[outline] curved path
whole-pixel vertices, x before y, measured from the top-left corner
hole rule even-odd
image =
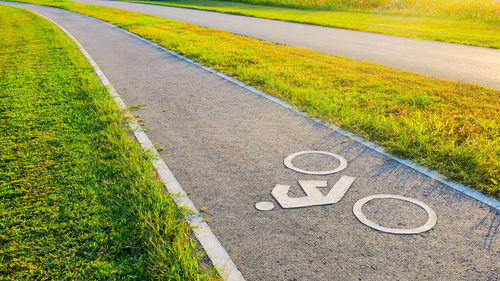
[[[55,21],[75,36],[94,59],[127,104],[144,104],[137,112],[147,123],[149,139],[163,147],[162,156],[180,183],[247,280],[418,280],[496,280],[500,271],[500,212],[493,208],[360,143],[257,94],[218,75],[175,56],[115,27],[85,16],[62,10],[25,4],[10,4],[34,11]],[[359,222],[353,214],[353,205],[360,199],[373,194],[391,194],[409,197],[422,201],[437,213],[437,225],[428,232],[416,235],[397,235],[378,232]],[[427,222],[426,213],[411,203],[386,199],[376,199],[364,204],[362,211],[367,219],[392,228],[415,228]],[[304,197],[296,180],[327,181],[328,187],[336,185],[331,199],[335,204],[284,210],[271,196],[271,191],[277,184],[290,186],[290,197]],[[300,174],[284,167],[284,158],[291,154],[302,150],[320,150],[335,153],[345,158],[347,167],[342,171],[326,176]],[[339,166],[338,161],[323,155],[299,155],[291,162],[295,167],[314,170],[331,170]],[[275,208],[269,211],[259,211],[253,206],[261,201],[274,203]],[[351,178],[355,179],[346,193],[338,192]]]
[[[79,2],[111,7],[153,15],[190,23],[201,26],[229,31],[238,34],[278,43],[309,48],[321,52],[380,64],[396,68],[450,80],[467,82],[500,90],[500,50],[402,37],[310,25],[221,13],[191,9],[116,1],[96,0],[73,0]]]

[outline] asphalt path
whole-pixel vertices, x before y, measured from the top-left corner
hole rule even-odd
[[[410,71],[449,80],[467,82],[500,90],[500,50],[440,42],[341,29],[243,16],[191,9],[154,5],[125,2],[100,0],[73,0],[79,2],[117,8],[137,12],[168,18],[206,27],[224,30],[234,33],[269,41],[288,45],[304,47],[326,53],[364,61],[368,61],[402,70]]]
[[[247,280],[497,280],[500,269],[499,211],[335,131],[199,67],[155,47],[117,28],[88,17],[62,10],[25,4],[10,4],[34,11],[55,21],[74,35],[98,64],[127,104],[144,104],[137,112],[145,121],[150,139],[165,149],[161,155]],[[421,200],[437,213],[437,223],[431,231],[415,235],[395,235],[374,230],[363,224],[353,215],[353,204],[366,196],[383,193],[405,196]],[[343,177],[353,177],[354,181],[343,197],[336,204],[289,209],[282,208],[270,195],[276,184],[290,185],[290,196],[304,197],[296,180],[327,180],[329,188]],[[363,211],[368,219],[388,227],[405,229],[420,226],[427,220],[426,213],[415,205],[392,199],[375,199],[364,206]],[[327,151],[343,156],[347,162],[347,168],[332,175],[322,176],[301,174],[286,168],[282,161],[292,153],[305,150]],[[301,155],[291,162],[302,169],[321,170],[333,169],[340,165],[339,161],[320,155]],[[276,207],[268,212],[255,209],[256,202],[271,202]]]

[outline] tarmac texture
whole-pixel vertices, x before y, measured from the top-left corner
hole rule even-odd
[[[76,37],[101,68],[127,105],[143,104],[135,113],[145,120],[149,138],[163,148],[162,157],[247,280],[497,280],[500,269],[499,211],[392,159],[377,152],[293,111],[157,48],[114,27],[88,17],[59,9],[16,3],[11,5],[25,8],[50,18],[65,28]],[[437,213],[437,223],[431,231],[415,235],[395,235],[377,231],[359,222],[352,210],[356,201],[373,194],[393,194],[414,198],[430,206]],[[330,205],[285,209],[272,197],[271,192],[276,185],[290,185],[290,197],[305,196],[297,181],[312,180],[327,181],[328,187],[319,189],[325,196],[343,175],[355,178],[339,202]],[[413,228],[423,225],[427,219],[426,211],[411,203],[393,199],[375,199],[365,204],[362,210],[368,219],[386,227],[397,228]],[[342,156],[347,162],[347,168],[331,175],[310,175],[299,173],[285,167],[283,161],[290,154],[307,150],[327,151]],[[341,163],[327,155],[304,154],[293,159],[294,166],[309,170],[333,170]],[[259,211],[254,207],[257,202],[271,202],[276,207],[269,211]]]

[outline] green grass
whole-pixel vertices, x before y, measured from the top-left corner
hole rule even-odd
[[[375,11],[436,15],[442,15],[451,16],[457,18],[474,18],[484,20],[500,21],[500,1],[496,0],[222,0],[225,1],[230,1],[281,7],[287,7],[305,9],[342,10]]]
[[[126,132],[124,116],[117,108],[87,62],[71,40],[61,31],[46,20],[24,10],[0,5],[0,149],[0,280],[144,280],[160,279],[173,280],[212,280],[213,270],[201,270],[198,261],[200,254],[193,242],[188,225],[183,219],[184,211],[178,208],[156,179],[147,156]]]
[[[324,54],[301,48],[286,46],[162,18],[110,8],[66,1],[30,0],[28,2],[50,5],[80,13],[107,21],[256,87],[272,95],[279,97],[314,116],[357,133],[378,143],[394,154],[411,159],[423,165],[437,170],[452,178],[497,198],[500,194],[500,92],[474,85],[442,80],[378,65]]]
[[[423,39],[494,48],[500,48],[500,18],[490,19],[447,16],[436,14],[431,16],[419,13],[378,10],[374,9],[354,10],[343,9],[334,11],[330,10],[308,10],[225,1],[199,0],[127,0],[125,1],[182,7],[206,10],[264,18],[274,19],[318,25],[401,36]],[[273,4],[273,1],[258,1],[254,3],[264,3]]]

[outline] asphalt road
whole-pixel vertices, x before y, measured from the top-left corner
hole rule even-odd
[[[163,147],[162,156],[170,168],[247,280],[496,280],[500,271],[500,212],[425,175],[269,100],[127,34],[118,29],[91,18],[62,10],[25,4],[10,4],[29,9],[52,19],[64,27],[76,37],[98,64],[127,104],[144,104],[137,112],[146,123],[151,140]],[[437,214],[437,224],[431,231],[416,235],[394,235],[376,231],[359,222],[352,212],[354,203],[365,196],[383,193],[408,196],[428,204]],[[271,191],[276,184],[291,185],[291,196],[304,196],[296,180],[327,180],[332,187],[343,176],[355,177],[354,182],[337,204],[284,210],[271,196]],[[421,225],[426,221],[426,214],[415,205],[388,199],[377,199],[364,206],[363,211],[369,219],[388,227],[409,228]],[[347,160],[347,168],[333,175],[315,176],[300,174],[284,167],[283,159],[292,153],[305,150],[322,150],[339,154]],[[333,169],[340,164],[324,156],[304,155],[296,158],[292,164],[305,169]],[[253,206],[260,201],[272,202],[276,207],[270,211],[259,211]]]
[[[288,45],[304,47],[326,53],[364,61],[368,61],[391,67],[455,81],[462,81],[500,90],[500,50],[409,38],[310,25],[236,15],[190,9],[115,1],[97,0],[73,0],[79,2],[111,7],[153,15],[190,23],[201,26],[224,30],[234,33],[269,41]]]

